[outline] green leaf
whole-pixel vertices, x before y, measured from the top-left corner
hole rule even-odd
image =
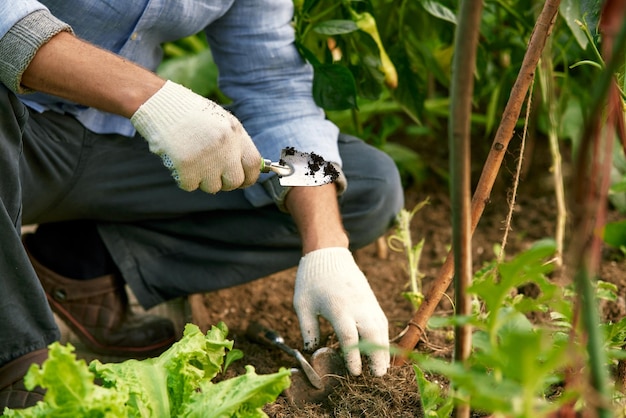
[[[616,183],[611,186],[609,191],[611,194],[626,193],[626,179]]]
[[[559,12],[561,16],[566,23],[580,47],[584,50],[587,48],[588,40],[582,30],[576,22],[576,20],[582,21],[583,16],[581,10],[580,0],[562,0],[559,7]]]
[[[568,358],[564,355],[568,344],[557,344],[551,336],[550,331],[542,329],[532,330],[516,328],[507,333],[501,334],[500,347],[499,351],[506,360],[502,369],[503,375],[520,383],[528,399],[542,393],[547,386],[556,382],[558,375],[558,371]]]
[[[224,363],[223,372],[225,373],[229,366],[235,361],[242,359],[244,356],[244,352],[238,349],[232,349],[227,353],[226,358]]]
[[[267,403],[273,401],[290,382],[288,370],[282,370],[276,374],[259,376],[249,367],[247,375],[213,385],[210,380],[220,372],[226,349],[231,350],[233,342],[226,339],[228,328],[221,322],[204,335],[194,324],[187,324],[182,339],[156,358],[104,364],[97,360],[92,361],[88,368],[83,360],[76,360],[72,345],[62,346],[57,343],[50,345],[49,359],[40,367],[32,366],[25,378],[26,386],[31,389],[38,384],[48,390],[43,401],[31,408],[4,411],[10,417],[105,417],[116,418],[120,417],[221,416],[252,417],[265,416],[260,408]],[[236,358],[242,353],[236,349],[231,357]],[[95,379],[99,379],[99,386],[94,383]]]
[[[309,13],[319,2],[319,0],[304,0],[302,3],[302,0],[298,0],[298,4],[295,4],[297,8],[301,3],[301,7],[302,13]]]
[[[129,394],[131,404],[141,411],[170,411],[172,416],[177,415],[202,381],[210,380],[217,375],[221,368],[226,349],[231,349],[233,342],[225,339],[228,331],[224,324],[213,326],[204,336],[197,326],[187,323],[182,339],[158,357],[140,361],[130,360],[120,363],[103,364],[95,359],[89,366],[107,387],[112,387]]]
[[[359,31],[350,35],[348,39],[350,46],[349,50],[352,60],[357,64],[348,66],[354,77],[359,96],[367,99],[374,100],[378,99],[382,91],[385,75],[382,70],[382,65],[378,46],[372,37],[364,31]]]
[[[616,301],[618,296],[618,288],[615,284],[603,281],[598,279],[597,284],[597,298],[612,301]]]
[[[450,379],[454,386],[463,392],[469,394],[472,406],[477,409],[481,409],[487,411],[509,413],[513,411],[512,403],[519,399],[521,389],[518,383],[507,379],[503,379],[493,373],[487,373],[483,370],[468,369],[463,365],[459,363],[449,363],[439,359],[428,357],[420,357],[419,362],[420,366],[426,371],[443,375]]]
[[[610,245],[618,248],[621,246],[626,245],[626,220],[621,220],[623,221],[610,222],[605,225],[602,231],[602,237],[605,242]]]
[[[353,32],[358,30],[358,27],[354,21],[350,20],[327,20],[319,23],[314,26],[313,29],[316,33],[324,35],[331,36],[346,34]]]
[[[603,324],[603,325],[607,347],[611,347],[618,348],[622,350],[626,342],[626,318],[622,318],[621,320],[615,323],[607,323]]]
[[[44,401],[26,409],[14,410],[5,409],[4,417],[114,417],[137,416],[127,405],[129,395],[98,386],[94,382],[94,374],[90,372],[84,360],[77,360],[74,351],[74,347],[70,344],[64,346],[56,342],[49,346],[49,357],[41,366],[35,365],[31,366],[25,377],[25,386],[31,390],[38,385],[47,390]]]
[[[426,76],[427,72],[422,63],[418,62],[416,57],[409,54],[405,47],[409,48],[412,46],[400,43],[389,49],[389,54],[396,67],[398,75],[398,87],[392,91],[392,96],[415,121],[419,121],[424,112],[424,107],[426,96],[427,85]]]
[[[420,3],[426,12],[435,17],[455,24],[457,23],[456,14],[446,6],[436,1],[432,0],[420,0]]]
[[[321,64],[314,66],[313,95],[316,103],[321,107],[327,110],[336,110],[353,109],[357,107],[356,102],[356,88],[355,81],[352,74],[347,68],[337,64]]]
[[[536,243],[528,250],[519,254],[513,259],[498,266],[498,271],[500,275],[500,280],[496,282],[490,275],[486,275],[483,280],[476,280],[468,291],[477,295],[482,298],[487,306],[488,310],[496,312],[502,305],[504,300],[508,297],[511,289],[529,282],[540,281],[546,273],[550,272],[553,268],[552,263],[546,263],[546,259],[550,256],[554,254],[556,248],[553,240],[543,240]],[[491,320],[496,322],[497,318],[492,316]]]
[[[424,415],[424,416],[449,417],[451,411],[454,406],[453,399],[452,397],[446,397],[444,391],[438,384],[430,382],[425,376],[424,372],[416,365],[413,366],[415,373],[420,396],[420,401]]]
[[[505,414],[509,416],[538,416],[539,411],[549,409],[551,405],[540,397],[546,388],[560,379],[559,373],[569,358],[565,355],[568,345],[568,340],[554,338],[549,330],[535,330],[524,325],[520,326],[521,314],[517,313],[512,315],[512,324],[495,339],[496,345],[491,344],[492,339],[485,332],[476,332],[473,337],[474,352],[470,360],[469,366],[455,362],[451,364],[441,360],[429,357],[418,357],[417,361],[423,369],[433,373],[438,373],[450,379],[451,386],[460,394],[468,397],[473,409]]]
[[[583,17],[590,30],[592,35],[596,34],[603,4],[603,0],[580,0],[582,17]]]
[[[297,40],[296,41],[296,46],[301,55],[315,68],[321,65],[321,63],[313,52],[303,44]]]
[[[544,275],[552,271],[555,266],[551,263],[547,262],[548,258],[554,255],[556,248],[554,240],[550,239],[538,241],[528,250],[519,254],[511,261],[501,264],[498,268],[503,286],[513,287],[526,283]]]
[[[179,417],[196,418],[206,418],[237,417],[246,418],[267,417],[261,408],[268,403],[275,401],[279,394],[290,385],[290,371],[282,367],[277,373],[266,375],[257,375],[252,366],[246,366],[246,374],[214,384],[206,381],[201,384],[199,390],[193,393],[190,400],[181,413]]]

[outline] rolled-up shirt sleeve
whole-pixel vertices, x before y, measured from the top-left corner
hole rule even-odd
[[[3,2],[0,8],[0,58],[0,82],[15,93],[24,93],[29,91],[21,85],[22,75],[34,57],[39,48],[60,32],[65,31],[72,32],[71,27],[53,16],[46,7],[36,1],[24,0],[17,2]]]
[[[264,158],[277,159],[283,147],[290,146],[304,152],[314,152],[341,168],[341,159],[338,148],[339,131],[336,125],[326,119],[324,112],[315,103],[312,96],[312,69],[301,57],[295,46],[295,34],[292,26],[293,8],[292,0],[237,0],[226,14],[207,28],[207,36],[211,49],[220,72],[220,89],[233,101],[231,108],[247,129]],[[267,186],[265,192],[254,186],[245,190],[249,200],[255,205],[268,204],[263,198],[269,191]],[[272,200],[276,203],[281,193],[271,187]],[[261,184],[268,181],[270,175],[263,175],[260,180]]]

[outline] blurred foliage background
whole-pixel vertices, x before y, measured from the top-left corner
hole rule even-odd
[[[314,97],[327,114],[344,132],[353,134],[384,150],[395,159],[406,186],[424,181],[431,174],[447,179],[447,167],[428,167],[426,156],[421,155],[410,145],[427,138],[442,147],[447,147],[447,124],[451,68],[458,1],[448,0],[294,0],[295,11],[293,21],[297,46],[302,55],[314,68]],[[559,140],[575,152],[583,124],[592,84],[603,66],[598,50],[600,37],[597,31],[601,0],[563,0],[548,49],[550,56],[544,59],[550,64],[550,95],[556,102],[551,106],[541,99],[547,92],[538,91],[533,99],[532,134],[540,136],[547,132],[549,117],[556,121]],[[490,144],[518,73],[536,17],[544,3],[537,0],[484,0],[473,101],[472,131],[475,138]],[[201,94],[221,102],[229,101],[220,93],[217,81],[218,72],[203,34],[197,35],[164,45],[165,59],[158,71],[163,76],[181,83]],[[611,198],[614,205],[626,213],[626,162],[620,147],[615,147],[614,176]],[[626,87],[623,63],[617,75],[623,98]],[[547,87],[544,83],[534,90]]]

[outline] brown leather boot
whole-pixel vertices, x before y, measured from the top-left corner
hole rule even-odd
[[[61,276],[39,263],[28,250],[25,238],[24,245],[34,268],[46,293],[51,308],[81,340],[88,348],[96,353],[135,358],[141,358],[157,356],[169,347],[176,339],[174,324],[169,319],[147,314],[136,314],[130,309],[123,279],[116,275],[109,275],[87,280],[75,280]]]
[[[41,387],[37,387],[32,391],[28,391],[24,385],[23,378],[32,363],[41,365],[47,358],[48,354],[48,349],[42,349],[27,354],[16,359],[5,365],[0,368],[0,415],[2,415],[5,408],[18,409],[26,408],[34,405],[39,401],[43,400],[45,392]]]

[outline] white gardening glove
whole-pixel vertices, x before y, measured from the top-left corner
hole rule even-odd
[[[359,341],[359,337],[381,347],[370,355],[370,367],[374,375],[381,376],[387,372],[390,364],[388,321],[368,283],[367,279],[357,265],[350,251],[341,247],[333,247],[313,251],[301,258],[296,276],[294,299],[294,307],[299,319],[300,326],[306,350],[313,350],[319,345],[320,335],[318,316],[320,315],[329,321],[334,328],[343,351],[347,369],[353,375],[360,375],[362,370],[360,351],[355,347]]]
[[[253,184],[260,174],[261,156],[240,122],[230,113],[217,104],[176,83],[167,81],[163,87],[142,105],[138,109],[130,119],[137,131],[148,141],[150,151],[162,158],[164,165],[170,169],[180,188],[190,192],[198,188],[209,193],[231,190]]]

